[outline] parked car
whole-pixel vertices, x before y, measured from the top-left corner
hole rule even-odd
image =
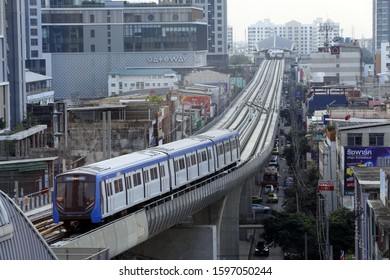
[[[260,196],[252,196],[252,204],[259,204],[263,202],[263,198]]]
[[[270,203],[278,203],[278,197],[276,193],[269,193],[267,197],[267,202]]]
[[[256,213],[265,213],[263,214],[269,213],[271,209],[270,207],[259,204],[252,204],[252,211]]]
[[[264,186],[264,190],[266,194],[271,193],[273,193],[275,190],[274,186],[270,184],[268,184]]]
[[[269,246],[264,242],[266,241],[258,241],[255,247],[254,255],[255,254],[257,256],[263,256],[268,257],[269,255]]]

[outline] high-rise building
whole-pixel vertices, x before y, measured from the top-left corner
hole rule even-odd
[[[338,23],[335,23],[329,20],[325,21],[319,18],[314,21],[310,24],[303,24],[296,21],[291,21],[282,25],[273,24],[269,19],[266,19],[248,27],[248,51],[255,51],[258,42],[273,36],[278,36],[293,41],[295,44],[297,53],[302,55],[317,51],[325,45],[330,46],[333,38],[340,36],[340,28]]]
[[[390,42],[390,31],[389,27],[390,23],[390,2],[387,0],[373,0],[373,30],[374,48],[373,53],[381,48],[381,42]]]
[[[3,37],[0,40],[2,42],[0,48],[4,48],[0,55],[6,55],[0,58],[3,62],[3,65],[1,70],[2,74],[1,81],[5,81],[5,86],[1,85],[3,98],[2,99],[6,100],[9,93],[9,112],[0,112],[0,116],[4,118],[12,126],[16,124],[20,124],[26,116],[27,111],[26,104],[25,62],[26,44],[27,46],[25,30],[25,0],[14,0],[12,1],[0,1],[3,9],[0,10],[0,23],[2,24],[0,33]],[[3,111],[8,111],[5,107]],[[9,115],[9,119],[7,119],[7,115]]]
[[[7,58],[6,54],[7,44],[5,30],[6,23],[5,4],[5,0],[0,0],[0,66],[1,64],[0,71],[0,115],[1,125],[0,130],[10,127],[10,114],[9,109],[10,97],[9,84],[7,72]]]
[[[232,54],[234,51],[234,41],[233,28],[232,26],[228,26],[227,33],[228,52],[230,54]]]
[[[207,41],[208,25],[204,18],[203,8],[192,5],[159,5],[155,3],[135,4],[124,1],[76,1],[46,0],[33,2],[41,9],[42,21],[42,56],[45,60],[46,73],[41,73],[53,77],[53,85],[56,100],[68,98],[84,99],[108,96],[107,81],[109,71],[130,68],[151,68],[190,69],[202,67],[207,65],[208,42]],[[30,65],[40,65],[39,52],[37,59],[30,57]],[[37,71],[37,67],[32,70]]]
[[[161,4],[174,3],[179,5],[182,4],[189,4],[202,7],[204,12],[204,16],[207,21],[208,25],[208,52],[207,61],[208,65],[219,66],[217,67],[226,68],[228,65],[228,49],[229,51],[227,33],[228,35],[227,14],[227,0],[160,0],[159,3]]]

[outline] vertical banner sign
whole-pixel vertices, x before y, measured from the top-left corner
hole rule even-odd
[[[344,196],[353,196],[355,189],[353,172],[352,168],[357,166],[364,167],[386,167],[390,166],[390,147],[364,147],[352,146],[344,147],[345,151],[345,159],[344,168],[345,172],[344,177],[345,178],[344,185]]]

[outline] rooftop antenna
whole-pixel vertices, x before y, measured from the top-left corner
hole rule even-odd
[[[326,22],[322,23],[320,23],[319,31],[321,32],[325,32],[324,53],[325,52],[329,52],[329,31],[333,30],[333,25],[328,19]]]

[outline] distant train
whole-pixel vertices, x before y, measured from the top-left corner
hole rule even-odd
[[[124,214],[136,206],[140,206],[156,198],[166,195],[194,182],[218,172],[237,165],[240,159],[240,153],[239,132],[230,130],[214,130],[199,135],[195,135],[185,139],[154,147],[98,162],[70,170],[56,176],[54,188],[53,219],[55,223],[62,221],[68,230],[80,228],[89,224],[99,224],[120,214]]]
[[[284,58],[284,51],[280,49],[269,49],[267,52],[267,58],[270,59],[280,59]]]

